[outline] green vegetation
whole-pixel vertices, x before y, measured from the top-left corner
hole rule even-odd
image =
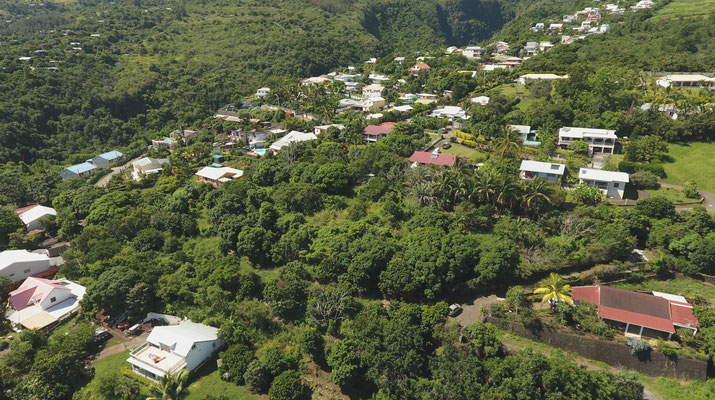
[[[227,382],[221,379],[216,369],[209,374],[200,378],[192,383],[187,389],[186,400],[202,400],[209,396],[213,396],[217,398],[224,396],[231,399],[242,400],[251,400],[260,398],[256,395],[252,394],[243,387],[237,386],[231,382]]]
[[[688,143],[677,143],[669,144],[667,156],[673,161],[667,160],[663,163],[666,175],[663,182],[684,186],[691,181],[695,181],[699,188],[715,194],[715,166],[713,163],[704,161],[711,159],[713,154],[715,154],[715,143],[711,142],[707,143],[701,142],[692,142]]]
[[[705,18],[715,9],[715,0],[674,0],[669,2],[655,13],[652,19],[655,20],[669,18],[698,17]]]
[[[706,382],[698,381],[692,381],[684,383],[672,378],[661,378],[653,379],[652,386],[656,393],[662,396],[661,399],[678,399],[707,400],[712,399],[715,392],[715,380],[710,380]]]
[[[477,149],[469,147],[455,143],[451,143],[451,147],[448,149],[441,149],[440,152],[446,154],[451,154],[466,157],[471,160],[478,160],[486,158],[486,153]]]
[[[694,201],[694,199],[688,199],[682,191],[670,188],[662,188],[658,189],[644,190],[649,193],[654,197],[658,196],[663,197],[675,203],[690,202]]]
[[[715,286],[707,285],[700,281],[689,279],[670,279],[660,280],[653,278],[652,279],[638,280],[637,279],[631,282],[621,283],[613,285],[618,288],[648,292],[657,291],[669,293],[677,293],[689,299],[700,299],[711,302],[715,299]]]

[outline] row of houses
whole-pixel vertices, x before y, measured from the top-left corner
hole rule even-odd
[[[120,161],[123,156],[121,152],[114,150],[96,156],[82,163],[71,166],[64,169],[59,172],[60,176],[64,180],[72,178],[80,178],[80,179],[89,177],[93,175],[98,167],[103,167],[112,165]]]

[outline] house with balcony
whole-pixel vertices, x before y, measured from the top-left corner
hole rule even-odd
[[[462,53],[466,58],[471,59],[480,59],[485,51],[486,50],[478,46],[469,46],[462,50]]]
[[[542,178],[551,181],[560,182],[565,172],[565,165],[561,164],[528,160],[522,160],[520,167],[520,177],[524,180],[532,180],[538,178]]]
[[[629,181],[629,175],[624,172],[607,171],[587,168],[580,168],[579,173],[579,183],[586,185],[598,187],[608,198],[622,199],[623,197],[626,185]]]
[[[169,159],[159,159],[148,157],[144,157],[137,160],[132,163],[132,176],[135,181],[139,181],[148,175],[160,173],[162,172],[165,165],[169,164]]]
[[[84,296],[86,291],[85,287],[65,279],[53,280],[35,277],[28,277],[17,289],[9,293],[8,303],[9,307],[6,317],[14,326],[29,329],[49,329],[76,313],[79,307],[79,302]]]
[[[149,379],[157,381],[166,376],[171,376],[184,369],[192,371],[201,366],[221,348],[223,342],[217,337],[219,329],[185,320],[176,325],[154,327],[147,338],[146,343],[132,350],[127,360],[131,365],[134,372]]]
[[[589,154],[596,153],[607,153],[612,154],[615,152],[617,137],[614,130],[589,128],[569,127],[562,127],[559,131],[559,140],[558,144],[562,149],[566,149],[570,144],[576,141],[585,141],[589,146]]]
[[[670,74],[656,81],[659,86],[666,87],[690,87],[707,88],[711,90],[715,90],[715,77],[710,77],[699,74]]]
[[[121,152],[114,150],[96,156],[92,158],[92,164],[98,167],[107,166],[114,164],[120,161],[123,156]]]

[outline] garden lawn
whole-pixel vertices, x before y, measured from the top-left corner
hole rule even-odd
[[[107,372],[115,371],[118,372],[120,371],[121,367],[125,365],[126,361],[129,356],[130,350],[126,350],[126,351],[106,357],[94,363],[93,366],[95,369],[95,376]]]
[[[440,148],[440,152],[444,154],[450,154],[467,157],[471,160],[482,158],[485,158],[486,153],[482,151],[465,146],[455,143],[450,143],[451,147],[448,149]]]
[[[689,199],[684,195],[682,191],[674,189],[668,188],[662,188],[655,190],[644,190],[649,193],[654,197],[664,197],[669,200],[675,203],[688,202],[696,201],[698,199]]]
[[[709,192],[715,192],[715,163],[713,163],[713,156],[715,153],[715,143],[692,142],[694,143],[676,144],[668,144],[669,150],[668,156],[672,158],[672,162],[664,162],[663,165],[667,176],[662,180],[667,183],[684,186],[690,181],[695,181],[699,188]]]
[[[188,395],[183,399],[188,400],[201,400],[210,395],[217,397],[222,396],[229,399],[236,400],[253,400],[261,398],[251,393],[244,387],[235,385],[235,384],[221,380],[218,371],[214,367],[212,372],[207,375],[202,377],[190,384],[187,390]],[[210,360],[211,363],[215,366],[215,360]]]
[[[690,279],[674,279],[662,281],[655,279],[649,279],[639,282],[633,282],[619,283],[612,286],[623,289],[644,291],[648,292],[653,291],[657,291],[675,294],[682,295],[690,299],[697,297],[701,297],[711,301],[715,301],[715,286],[706,285],[698,281]]]
[[[715,379],[711,379],[706,382],[700,381],[690,381],[686,383],[680,383],[677,379],[658,377],[660,378],[653,379],[651,384],[647,385],[652,391],[662,396],[663,399],[678,399],[701,400],[715,399]]]

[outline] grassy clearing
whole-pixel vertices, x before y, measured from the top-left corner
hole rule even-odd
[[[697,297],[701,297],[707,299],[708,301],[715,302],[715,286],[706,285],[699,281],[688,279],[673,279],[662,281],[654,279],[650,279],[639,282],[619,283],[612,286],[624,289],[644,291],[657,291],[682,295],[691,299]]]
[[[712,158],[715,153],[715,143],[694,142],[685,144],[669,144],[669,151],[668,155],[673,161],[663,163],[667,178],[662,180],[667,183],[685,186],[691,180],[696,182],[699,188],[709,192],[715,192],[715,163],[712,162]]]
[[[705,17],[715,9],[715,0],[676,0],[671,2],[657,11],[652,19],[658,19],[676,17]]]
[[[486,158],[486,153],[480,150],[475,149],[455,143],[451,143],[452,146],[448,149],[441,149],[440,152],[446,154],[450,154],[467,157],[472,160],[478,159],[477,160]]]
[[[675,203],[682,202],[688,202],[698,200],[696,199],[689,199],[684,195],[682,191],[674,189],[668,188],[661,188],[656,190],[645,190],[645,192],[650,193],[654,197],[664,197],[669,200]]]
[[[200,400],[206,398],[209,394],[216,397],[223,396],[230,399],[241,400],[250,400],[259,399],[260,397],[249,392],[246,388],[220,379],[215,360],[211,360],[197,372],[197,379],[187,387],[188,394],[183,398],[186,400]]]
[[[121,367],[125,364],[126,360],[129,356],[130,350],[125,351],[111,356],[109,356],[94,363],[93,366],[95,369],[95,375],[99,375],[103,373],[107,373],[115,371],[120,371]]]
[[[701,400],[708,400],[715,399],[715,379],[711,379],[706,382],[700,381],[692,381],[684,383],[672,378],[665,378],[662,377],[651,380],[651,384],[646,385],[659,396],[659,399],[678,399]]]

